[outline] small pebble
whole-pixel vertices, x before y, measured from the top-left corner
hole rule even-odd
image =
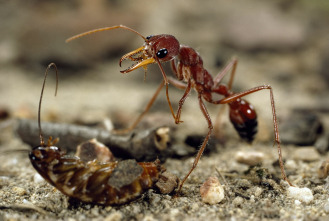
[[[286,160],[285,164],[284,164],[286,169],[296,169],[298,167],[295,160]]]
[[[146,214],[142,220],[145,221],[154,221],[158,220],[154,218],[153,215],[149,214],[147,216]]]
[[[232,201],[233,205],[237,206],[235,207],[242,205],[244,201],[245,200],[241,197],[239,196],[237,197]]]
[[[260,164],[262,163],[264,159],[264,155],[262,152],[254,151],[238,151],[235,156],[235,158],[237,162],[251,166],[255,166]]]
[[[0,176],[0,187],[8,184],[9,182],[9,177],[5,176]]]
[[[33,181],[36,183],[40,183],[45,181],[43,177],[38,173],[36,173],[33,178]]]
[[[159,190],[162,194],[168,194],[174,191],[174,189],[178,186],[179,182],[179,178],[175,175],[170,173],[166,171],[162,173],[159,179],[156,183],[155,185]]]
[[[313,147],[302,147],[304,148],[299,148],[294,151],[293,158],[296,160],[300,160],[309,162],[311,161],[315,161],[320,159],[320,156],[316,149]]]
[[[248,200],[252,203],[256,202],[255,201],[255,197],[256,196],[252,195],[250,196],[250,200]]]
[[[259,197],[263,192],[263,189],[259,187],[256,187],[254,193],[255,197]]]
[[[295,205],[297,206],[301,205],[301,202],[299,200],[295,200]]]
[[[303,187],[305,188],[301,188],[290,186],[288,189],[287,194],[288,196],[293,198],[302,202],[309,203],[314,199],[312,192],[309,188]]]
[[[222,186],[217,177],[209,177],[203,184],[200,188],[200,192],[202,200],[205,203],[212,204],[216,204],[220,202],[224,199],[224,190]]]
[[[166,149],[167,149],[169,142],[170,144],[170,139],[171,139],[169,134],[170,132],[170,128],[168,127],[160,127],[160,128],[156,130],[156,140],[155,144],[158,150],[162,151]]]
[[[12,189],[17,195],[21,196],[26,194],[26,190],[24,188],[18,187],[13,187]]]
[[[123,216],[121,212],[115,211],[117,212],[112,213],[106,217],[105,217],[104,221],[121,221],[123,218]]]

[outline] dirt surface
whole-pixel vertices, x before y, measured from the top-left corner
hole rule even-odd
[[[255,0],[229,2],[219,0],[203,1],[121,1],[35,1],[9,1],[0,3],[0,119],[0,220],[211,220],[327,220],[329,215],[329,179],[319,177],[318,171],[322,163],[328,159],[329,109],[328,95],[329,77],[329,17],[329,4],[325,1],[277,1],[267,2]],[[251,145],[241,141],[229,121],[226,108],[220,118],[219,131],[211,137],[213,149],[202,157],[197,167],[186,182],[179,197],[161,194],[151,189],[135,201],[119,206],[106,206],[85,204],[71,200],[39,177],[31,165],[26,150],[32,148],[20,140],[15,133],[15,118],[37,119],[38,102],[45,69],[50,62],[55,62],[59,70],[59,89],[57,97],[53,97],[55,83],[53,72],[50,73],[45,92],[41,120],[95,126],[110,118],[115,128],[124,128],[131,124],[145,106],[162,80],[162,76],[156,65],[150,65],[145,81],[143,69],[122,76],[119,71],[130,66],[129,61],[119,68],[118,61],[122,55],[139,47],[144,41],[135,34],[122,30],[100,33],[66,44],[65,39],[75,34],[92,29],[123,24],[138,30],[143,35],[166,33],[176,36],[180,43],[194,48],[202,55],[206,69],[215,76],[233,56],[237,57],[239,62],[232,89],[236,92],[269,83],[273,88],[281,138],[284,142],[282,148],[286,171],[291,182],[298,187],[308,187],[311,191],[314,199],[307,203],[287,195],[288,185],[281,178],[276,147],[273,143],[273,126],[269,92],[263,91],[248,95],[246,99],[255,106],[258,115],[259,131],[255,140]],[[171,144],[180,151],[174,158],[167,159],[164,165],[167,170],[181,178],[187,173],[194,159],[191,149],[184,141],[188,136],[203,137],[207,132],[207,124],[201,112],[194,92],[189,96],[182,110],[182,124],[175,125],[169,110],[163,90],[150,112],[140,125],[141,129],[167,125],[172,131]],[[209,176],[217,176],[224,186],[225,197],[220,203],[212,205],[202,202],[199,188]],[[262,156],[260,164],[255,169],[237,161],[236,156],[242,151],[242,157],[253,151]],[[175,108],[184,91],[170,87],[170,97]],[[220,108],[216,105],[206,104],[214,123]],[[170,66],[165,65],[166,73],[171,76]]]

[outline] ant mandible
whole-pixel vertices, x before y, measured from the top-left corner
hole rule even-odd
[[[241,97],[266,89],[270,91],[270,99],[272,108],[275,142],[277,146],[279,162],[281,171],[282,178],[292,186],[286,175],[283,163],[280,142],[280,137],[279,133],[274,100],[273,90],[270,85],[262,85],[237,93],[232,92],[231,89],[237,64],[237,59],[232,59],[227,66],[213,78],[207,70],[203,66],[203,61],[201,57],[193,48],[180,44],[174,36],[166,34],[152,35],[145,37],[135,30],[123,25],[109,27],[96,29],[76,35],[66,40],[66,42],[94,33],[108,30],[119,29],[124,29],[135,33],[144,39],[145,43],[140,47],[122,57],[119,62],[120,68],[122,62],[127,59],[138,62],[132,66],[120,72],[127,73],[142,67],[144,68],[146,74],[148,64],[157,63],[163,76],[163,80],[144,110],[133,124],[127,129],[120,132],[128,132],[135,127],[150,108],[164,85],[166,86],[166,93],[167,99],[171,112],[176,124],[180,124],[181,111],[184,103],[192,88],[194,88],[198,95],[198,100],[200,108],[208,124],[208,132],[196,156],[192,166],[188,173],[182,180],[178,189],[178,194],[184,183],[191,173],[196,167],[207,144],[213,129],[213,125],[210,117],[203,100],[213,104],[228,104],[230,109],[230,120],[239,134],[241,138],[249,142],[253,141],[254,137],[257,132],[257,115],[252,105]],[[169,98],[168,87],[169,83],[180,89],[186,89],[179,102],[176,114],[174,112]],[[171,66],[177,79],[167,78],[161,63],[171,61]],[[231,70],[230,79],[228,85],[222,84],[220,80]],[[217,100],[213,99],[212,93],[218,94],[225,97]]]

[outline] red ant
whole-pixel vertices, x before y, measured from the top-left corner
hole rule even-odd
[[[56,96],[58,85],[58,77],[56,65],[52,62],[46,70],[40,97],[38,113],[38,120],[40,139],[40,146],[34,147],[29,154],[30,161],[39,174],[49,183],[66,195],[84,202],[108,205],[117,204],[122,204],[130,201],[138,197],[147,190],[154,187],[155,183],[160,179],[165,169],[160,164],[159,160],[152,162],[144,162],[138,163],[134,160],[116,161],[102,163],[97,160],[87,162],[83,162],[79,157],[65,155],[67,154],[55,145],[59,139],[52,140],[52,137],[49,137],[47,144],[45,144],[40,121],[40,117],[42,98],[48,71],[53,66],[56,70]],[[120,178],[122,179],[119,183]]]
[[[253,141],[255,135],[257,131],[257,115],[252,105],[242,98],[247,95],[262,90],[266,89],[270,91],[270,98],[272,110],[275,140],[277,147],[282,178],[292,185],[288,179],[285,172],[282,157],[278,127],[272,87],[269,85],[258,86],[242,92],[236,93],[232,92],[231,89],[237,64],[236,58],[229,62],[227,66],[213,78],[207,70],[203,66],[203,61],[200,55],[192,48],[188,46],[181,45],[175,37],[167,34],[153,35],[145,37],[138,32],[128,27],[121,25],[117,26],[107,27],[93,30],[76,35],[66,40],[66,42],[94,33],[108,30],[119,29],[124,29],[135,33],[144,39],[145,43],[140,47],[133,51],[123,56],[120,60],[119,65],[126,59],[137,62],[132,66],[120,72],[127,73],[142,67],[147,71],[147,65],[157,63],[163,76],[163,80],[144,110],[134,123],[127,129],[122,132],[127,132],[131,130],[140,122],[142,118],[150,108],[163,86],[166,85],[166,93],[167,99],[171,112],[176,124],[181,123],[181,111],[184,103],[192,88],[197,92],[199,105],[202,112],[207,121],[209,130],[196,156],[193,164],[191,168],[180,184],[178,191],[179,193],[184,183],[191,173],[196,167],[209,139],[213,129],[213,125],[203,100],[213,104],[228,104],[230,109],[229,115],[230,120],[241,137],[249,142]],[[174,112],[169,98],[168,87],[169,83],[180,89],[186,89],[179,102],[176,114]],[[167,78],[161,63],[171,61],[171,66],[177,79]],[[231,75],[228,85],[222,84],[220,80],[231,70]],[[218,94],[225,97],[218,100],[213,99],[212,93]]]

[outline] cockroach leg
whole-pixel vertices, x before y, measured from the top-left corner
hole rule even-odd
[[[123,204],[135,199],[148,189],[154,188],[155,184],[159,179],[160,175],[165,171],[159,160],[152,162],[136,162],[136,160],[114,161],[110,161],[102,162],[97,159],[85,162],[78,157],[66,155],[59,147],[55,146],[57,140],[50,137],[47,143],[45,143],[41,126],[40,117],[42,98],[48,71],[51,67],[55,67],[57,76],[57,68],[53,63],[48,66],[46,71],[40,97],[38,113],[38,123],[39,129],[40,145],[32,149],[29,154],[30,161],[38,173],[48,182],[64,194],[72,198],[77,199],[83,202],[107,205]]]

